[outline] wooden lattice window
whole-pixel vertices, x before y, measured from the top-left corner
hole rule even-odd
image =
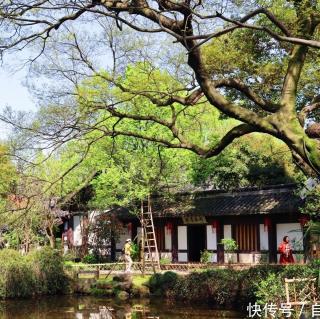
[[[258,225],[256,224],[239,224],[235,225],[235,238],[236,242],[238,245],[238,249],[241,251],[257,251],[259,250],[258,241]]]

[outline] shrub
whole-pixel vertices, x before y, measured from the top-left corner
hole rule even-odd
[[[25,297],[30,296],[34,294],[35,288],[35,280],[32,268],[30,264],[26,262],[26,259],[21,256],[17,251],[9,249],[5,249],[0,251],[0,267],[1,271],[0,274],[0,298]]]
[[[149,280],[148,286],[149,286],[151,292],[154,292],[161,288],[161,281],[162,275],[159,273],[155,273],[157,274],[152,275]]]
[[[255,294],[257,303],[262,304],[260,305],[271,304],[275,304],[279,307],[282,302],[284,302],[285,298],[284,286],[280,276],[275,274],[276,273],[270,273],[266,278],[261,280],[257,285],[256,293]]]
[[[201,251],[200,258],[200,262],[203,263],[209,263],[211,260],[211,258],[213,254],[207,250],[203,250],[205,251]]]
[[[171,271],[166,271],[160,278],[160,282],[161,288],[165,290],[170,289],[175,285],[178,279],[178,275],[175,273]]]
[[[82,262],[89,264],[94,264],[99,263],[99,259],[97,255],[93,254],[87,254],[87,255],[83,257]]]
[[[166,265],[171,263],[171,259],[169,258],[161,258],[160,261],[160,265]]]
[[[318,273],[318,269],[312,266],[292,265],[288,266],[274,265],[259,265],[250,269],[238,271],[231,269],[214,269],[201,272],[195,272],[185,276],[178,276],[176,273],[168,272],[162,275],[157,273],[151,277],[149,283],[150,289],[153,294],[165,296],[173,301],[180,300],[190,302],[209,303],[220,306],[227,307],[237,307],[245,309],[249,302],[253,303],[258,302],[262,304],[269,303],[276,303],[285,302],[284,278],[302,278],[315,277]]]
[[[75,251],[70,249],[71,250],[68,250],[66,254],[63,255],[63,260],[65,261],[69,261],[74,262],[77,258],[78,257]]]
[[[235,240],[234,239],[226,238],[221,240],[221,244],[225,245],[224,246],[225,251],[227,251],[232,252],[237,250],[238,248],[238,246]]]
[[[39,293],[48,294],[54,294],[63,292],[67,288],[68,280],[64,273],[63,264],[63,259],[59,251],[53,249],[49,247],[44,247],[39,251],[31,252],[27,257],[33,265],[33,270],[37,280],[38,290]]]
[[[53,294],[63,292],[67,286],[68,280],[64,273],[63,264],[63,260],[58,251],[57,251],[47,247],[39,251],[33,252],[26,256],[21,256],[20,253],[14,250],[4,249],[0,251],[0,298],[26,297],[38,294]]]

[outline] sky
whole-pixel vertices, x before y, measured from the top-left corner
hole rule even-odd
[[[27,73],[23,70],[14,73],[7,70],[0,66],[0,114],[6,106],[10,106],[14,110],[25,111],[29,112],[36,111],[36,107],[35,103],[32,99],[31,95],[27,88],[23,86],[23,82]],[[0,140],[5,139],[8,132],[7,128],[4,124],[0,122]]]

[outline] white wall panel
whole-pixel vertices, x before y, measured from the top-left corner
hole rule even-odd
[[[230,239],[232,238],[231,225],[224,225],[224,239]]]
[[[207,249],[210,250],[216,250],[217,248],[217,230],[212,228],[211,224],[206,226],[207,240]]]
[[[178,226],[178,250],[187,250],[187,226]]]
[[[217,261],[217,255],[218,254],[214,253],[211,255],[210,262],[212,262],[216,263]]]
[[[178,253],[178,261],[181,262],[187,262],[188,260],[188,254],[186,253]]]
[[[268,231],[267,227],[264,227],[264,224],[260,224],[259,226],[260,234],[260,250],[269,250],[268,233]]]
[[[294,250],[302,250],[303,248],[303,232],[302,234],[300,223],[284,223],[282,224],[278,224],[276,225],[277,237],[277,248],[280,244],[284,236],[289,236],[290,242]]]
[[[165,228],[167,227],[164,227],[165,235],[165,249],[167,250],[171,250],[172,248],[172,231],[169,231]]]
[[[73,242],[74,246],[81,246],[82,244],[82,236],[80,220],[81,220],[79,215],[75,215],[74,217],[73,215]]]

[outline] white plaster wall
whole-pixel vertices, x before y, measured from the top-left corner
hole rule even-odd
[[[260,238],[260,250],[269,250],[268,234],[268,230],[267,227],[264,227],[264,224],[260,224],[259,226]]]
[[[257,253],[259,254],[255,254],[254,259],[254,263],[268,263],[269,261],[269,253]]]
[[[224,262],[227,263],[231,262],[232,263],[237,263],[237,254],[235,253],[226,253],[225,251],[224,256]]]
[[[224,239],[230,239],[232,238],[231,225],[224,225]]]
[[[171,252],[172,246],[172,231],[169,232],[166,228],[167,227],[164,227],[165,235],[165,248],[166,250],[170,250]]]
[[[212,253],[211,257],[209,261],[215,263],[217,263],[217,254],[216,253]]]
[[[187,250],[187,226],[178,226],[178,250]]]
[[[253,254],[251,253],[240,253],[239,256],[239,262],[242,263],[253,263]]]
[[[207,225],[206,227],[207,239],[207,249],[210,250],[216,250],[217,248],[217,233],[216,229],[213,229],[211,225]]]
[[[131,239],[131,231],[128,231],[128,227],[126,226],[125,226],[121,229],[119,238],[117,243],[116,244],[116,249],[122,249],[124,246],[126,239]]]
[[[187,262],[188,260],[188,254],[186,253],[178,253],[178,261],[181,262]]]
[[[303,248],[303,232],[302,234],[300,223],[285,223],[283,224],[278,224],[276,225],[277,235],[277,248],[280,244],[284,236],[289,236],[290,242],[293,247],[293,249],[298,250],[302,250]]]
[[[81,246],[82,244],[81,223],[80,225],[80,222],[81,220],[79,215],[75,215],[74,217],[73,215],[73,245],[76,246]]]

